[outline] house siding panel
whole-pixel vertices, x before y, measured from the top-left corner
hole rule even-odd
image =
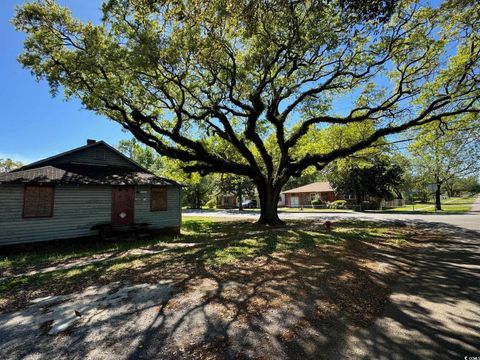
[[[22,218],[23,185],[12,185],[2,184],[0,188],[0,244],[21,243],[95,235],[97,233],[91,230],[92,226],[101,222],[109,222],[111,215],[111,188],[103,186],[82,186],[72,185],[56,186],[54,192],[54,203],[53,216],[49,218]]]
[[[306,206],[310,206],[311,202],[314,198],[319,197],[324,202],[330,201],[331,202],[335,200],[335,196],[334,192],[311,192],[307,193],[285,193],[285,207],[294,207],[294,201],[291,199],[295,197],[298,199],[298,203],[296,207]]]
[[[180,187],[167,187],[167,211],[150,211],[150,186],[136,186],[135,203],[135,223],[149,223],[153,229],[159,229],[167,227],[179,227],[181,224],[181,210]]]
[[[100,144],[100,145],[84,149],[80,151],[74,152],[48,162],[52,165],[57,165],[68,162],[74,162],[94,164],[103,165],[107,165],[131,168],[134,170],[138,168],[118,154],[113,151],[107,147]],[[101,149],[105,151],[105,159],[96,159],[96,151]]]
[[[22,218],[23,192],[24,186],[19,184],[2,184],[0,188],[0,245],[23,243],[80,237],[94,235],[99,232],[90,229],[95,225],[101,223],[109,223],[111,219],[111,205],[112,193],[111,186],[69,185],[55,186],[53,216],[49,218]],[[180,187],[169,187],[167,192],[168,206],[167,211],[150,212],[150,186],[137,186],[135,193],[135,223],[145,222],[150,223],[153,228],[174,227],[179,227],[181,222]]]

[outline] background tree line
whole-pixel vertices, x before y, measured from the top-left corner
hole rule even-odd
[[[433,191],[432,186],[437,185],[435,181],[440,180],[440,194],[450,197],[480,193],[480,157],[478,135],[478,129],[454,129],[465,132],[461,142],[457,141],[452,129],[442,132],[436,128],[409,135],[415,137],[408,140],[408,146],[401,151],[392,145],[373,147],[348,158],[338,160],[321,172],[312,167],[308,169],[299,177],[293,178],[285,185],[284,190],[293,188],[319,181],[329,181],[338,193],[351,196],[351,202],[358,205],[367,199],[377,198],[385,200],[404,199],[408,202],[417,201],[426,202],[437,199],[437,191]],[[122,140],[117,147],[125,154],[158,175],[173,179],[184,185],[182,205],[191,208],[201,208],[209,202],[214,204],[217,195],[235,195],[239,201],[254,195],[254,184],[248,178],[227,174],[213,174],[201,176],[198,172],[184,172],[181,162],[161,157],[152,150],[135,140]],[[428,136],[433,134],[437,134],[432,138]]]
[[[468,194],[480,194],[480,141],[478,120],[470,121],[458,120],[452,128],[431,127],[406,134],[408,147],[400,151],[396,147],[386,143],[364,150],[344,159],[339,159],[320,172],[314,167],[307,168],[300,176],[289,180],[284,187],[285,190],[320,181],[329,181],[338,193],[349,195],[352,203],[359,205],[366,199],[374,198],[388,200],[396,198],[404,199],[408,202],[416,201],[425,202],[435,200],[437,210],[441,210],[441,196],[453,197]],[[117,146],[120,151],[154,173],[175,180],[183,185],[182,206],[198,209],[209,203],[215,206],[217,195],[235,195],[240,203],[246,198],[255,196],[255,185],[249,178],[226,173],[203,175],[197,172],[185,172],[180,161],[161,156],[153,149],[133,138],[120,141]],[[0,172],[10,172],[24,165],[20,162],[10,159],[0,159]]]

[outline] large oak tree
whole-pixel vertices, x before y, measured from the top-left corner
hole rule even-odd
[[[118,122],[139,140],[155,149],[159,154],[181,160],[189,171],[230,173],[251,178],[258,190],[261,204],[260,223],[279,224],[276,207],[283,184],[312,166],[320,170],[336,159],[351,155],[389,136],[410,128],[437,121],[447,121],[457,115],[479,112],[479,43],[480,5],[474,0],[447,0],[436,9],[417,1],[392,1],[278,0],[110,0],[103,3],[103,20],[98,24],[81,22],[53,1],[41,0],[19,6],[13,24],[26,34],[25,50],[18,60],[38,78],[47,80],[54,95],[61,88],[67,98],[77,97],[87,108]],[[320,147],[306,141],[314,133],[319,134],[329,146]],[[357,133],[358,128],[370,130]]]

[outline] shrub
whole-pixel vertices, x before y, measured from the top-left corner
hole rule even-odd
[[[320,207],[322,204],[322,200],[317,198],[315,200],[314,198],[311,202],[311,205],[315,208]]]
[[[211,209],[216,208],[217,204],[216,199],[214,198],[210,200],[204,205],[208,208]]]
[[[345,208],[347,201],[345,200],[337,200],[331,203],[331,208],[337,209],[341,209]]]
[[[380,207],[380,202],[371,200],[372,201],[363,201],[361,205],[361,209],[364,210],[378,210]]]

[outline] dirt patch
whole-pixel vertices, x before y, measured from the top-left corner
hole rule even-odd
[[[101,330],[95,330],[95,339],[84,345],[115,357],[209,359],[234,358],[314,358],[351,329],[370,325],[383,310],[394,285],[399,277],[413,268],[409,255],[426,235],[431,242],[432,235],[410,227],[401,227],[360,238],[348,235],[335,242],[313,243],[306,248],[278,251],[265,251],[256,256],[223,264],[213,264],[205,260],[212,251],[230,244],[224,239],[214,248],[208,243],[192,252],[181,255],[170,252],[160,254],[142,252],[141,266],[129,267],[95,276],[87,277],[82,282],[66,289],[48,288],[32,293],[22,292],[23,297],[11,296],[3,306],[6,311],[28,306],[33,297],[77,293],[78,299],[88,286],[101,286],[117,282],[121,284],[142,284],[132,299],[126,299],[121,315],[114,314],[115,306],[97,315],[97,307],[87,308],[102,321]],[[86,322],[88,311],[83,310],[77,320],[72,312],[68,313],[75,322],[71,335],[64,337],[56,336],[50,352],[71,349],[73,339],[92,337],[89,326],[78,326]],[[166,279],[174,292],[160,302],[155,300],[151,287]],[[38,334],[31,335],[48,337],[56,323],[47,323],[52,319],[43,317],[38,322]],[[416,243],[392,241],[393,235],[406,238],[415,232]],[[129,303],[133,299],[142,299],[143,307]],[[302,227],[302,231],[318,230],[316,225]],[[128,356],[124,356],[124,349],[128,347]],[[115,291],[105,293],[109,296],[115,295]],[[188,251],[195,246],[185,245]]]

